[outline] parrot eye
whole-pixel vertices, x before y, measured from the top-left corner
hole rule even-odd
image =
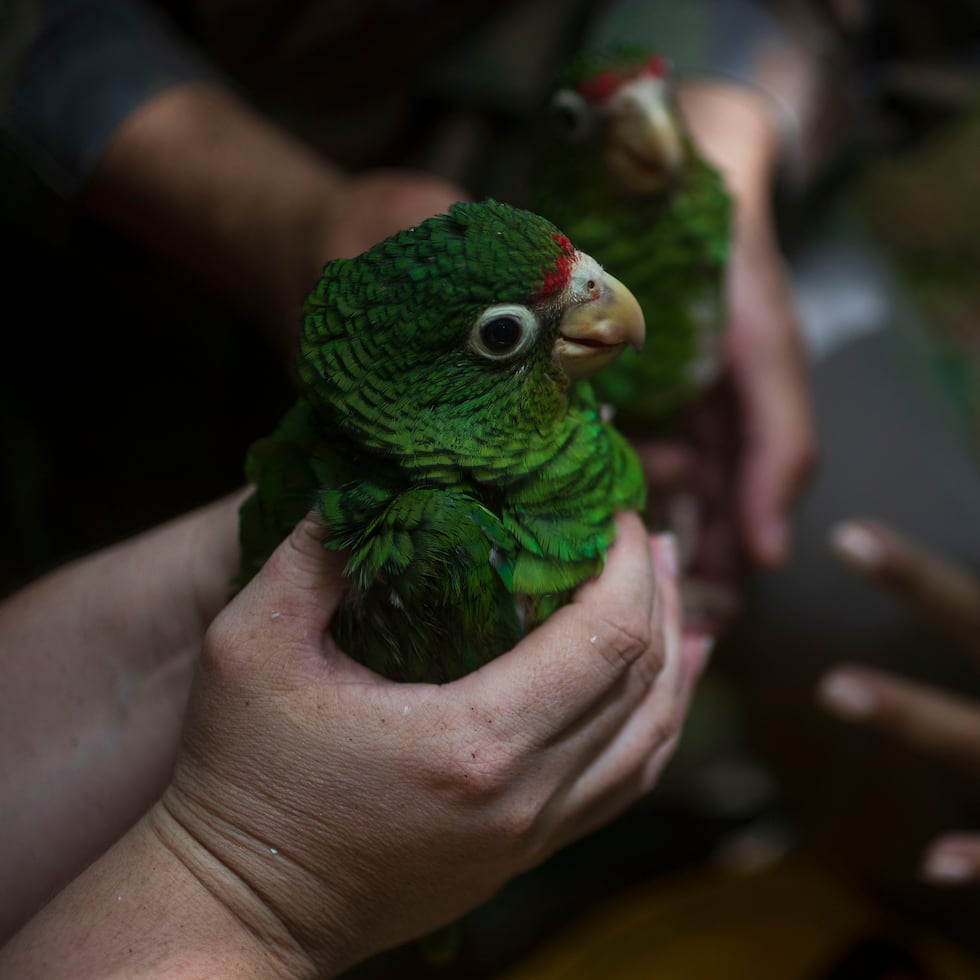
[[[592,126],[592,113],[585,99],[577,92],[571,89],[561,89],[551,99],[550,111],[552,122],[559,136],[572,142],[580,142],[588,136]]]
[[[508,359],[525,349],[536,336],[538,329],[538,321],[534,314],[526,307],[514,304],[502,304],[488,308],[480,315],[471,333],[470,345],[478,354],[493,359]]]
[[[522,335],[522,325],[516,317],[504,315],[493,318],[481,326],[481,339],[488,350],[497,353],[506,353],[512,350],[520,340]]]

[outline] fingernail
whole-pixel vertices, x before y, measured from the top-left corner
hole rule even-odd
[[[961,854],[942,851],[936,851],[926,856],[921,870],[922,876],[926,881],[941,885],[954,885],[964,883],[975,879],[978,875],[978,870],[970,859]]]
[[[848,720],[858,720],[866,718],[872,714],[876,704],[876,699],[873,691],[866,683],[846,674],[830,673],[822,679],[817,690],[817,699],[827,709],[836,715]]]
[[[678,572],[678,551],[677,540],[674,534],[668,532],[657,536],[659,548],[663,563],[670,575],[676,576]]]
[[[844,562],[864,571],[873,571],[883,562],[884,550],[880,541],[872,532],[858,524],[842,523],[837,525],[831,530],[830,539],[831,550]]]

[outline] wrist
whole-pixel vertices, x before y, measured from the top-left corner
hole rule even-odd
[[[229,91],[210,83],[196,83],[172,88],[141,105],[119,128],[97,164],[85,190],[85,203],[99,216],[142,242],[210,287],[252,319],[282,335],[286,318],[298,309],[318,270],[307,253],[310,228],[322,203],[328,211],[343,191],[343,174],[286,131],[267,121]]]
[[[162,800],[147,813],[140,832],[146,837],[145,850],[164,869],[171,865],[176,882],[173,894],[183,905],[172,911],[176,919],[193,922],[192,930],[202,935],[201,963],[228,964],[227,973],[214,969],[215,974],[270,977],[290,980],[327,975],[313,963],[294,934],[290,924],[278,914],[268,896],[277,892],[279,873],[274,869],[278,855],[240,828],[227,823],[212,810],[204,823],[196,825],[183,820],[180,807],[172,808],[172,793],[169,789]],[[265,862],[265,867],[252,874],[259,859]]]
[[[374,951],[361,924],[347,914],[358,903],[344,891],[358,875],[329,882],[317,868],[321,863],[342,873],[343,849],[325,861],[325,837],[320,833],[312,833],[318,842],[312,852],[309,847],[310,828],[306,821],[316,821],[296,799],[293,805],[255,793],[246,781],[255,777],[233,763],[220,774],[221,809],[212,806],[215,780],[207,775],[207,764],[199,764],[198,753],[205,751],[196,744],[192,725],[172,782],[149,817],[156,836],[209,894],[213,895],[260,944],[265,953],[281,964],[287,977],[328,977],[338,974]]]
[[[187,844],[175,845],[157,806],[109,850],[53,899],[0,953],[0,973],[12,976],[44,975],[49,978],[109,978],[229,976],[275,980],[296,980],[316,975],[302,957],[296,956],[274,921],[262,915],[258,897],[243,901],[228,877],[208,868],[209,858]]]
[[[734,219],[736,226],[769,222],[772,184],[779,164],[781,141],[780,127],[770,103],[762,94],[747,86],[708,80],[687,81],[678,90],[678,101],[693,139],[707,159],[719,169],[734,201]]]

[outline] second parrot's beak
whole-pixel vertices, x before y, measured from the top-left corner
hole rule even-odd
[[[683,139],[675,118],[675,109],[668,103],[669,96],[662,83],[656,79],[645,78],[633,82],[620,92],[613,106],[606,152],[606,163],[620,187],[630,193],[638,194],[659,193],[672,184],[683,167],[685,153]]]
[[[597,298],[572,306],[561,319],[555,350],[564,372],[573,380],[590,376],[617,357],[629,345],[640,351],[645,340],[645,327],[643,314],[638,302],[627,287],[606,272],[602,272],[596,283]]]

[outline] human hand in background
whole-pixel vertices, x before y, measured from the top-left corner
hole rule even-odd
[[[327,260],[358,254],[384,237],[444,210],[467,193],[446,180],[420,172],[393,170],[348,174],[263,116],[231,92],[210,83],[192,83],[170,89],[141,105],[117,130],[91,176],[83,198],[91,211],[182,269],[261,327],[288,359],[294,356],[303,303]]]
[[[324,256],[319,263],[335,257],[354,257],[395,232],[415,226],[433,215],[446,212],[451,204],[469,199],[469,195],[460,187],[437,176],[422,172],[402,169],[378,169],[362,173],[345,175],[337,190],[332,206],[314,231],[314,244],[310,247],[311,254]]]
[[[684,412],[683,443],[639,447],[653,489],[683,486],[692,504],[679,515],[692,614],[721,626],[737,607],[737,583],[746,558],[758,567],[773,568],[784,562],[790,552],[789,513],[813,465],[816,449],[802,344],[784,264],[774,232],[770,198],[779,149],[779,135],[768,103],[757,93],[740,85],[712,82],[685,83],[679,90],[680,103],[691,132],[705,156],[721,170],[735,205],[726,292],[728,317],[722,381]]]
[[[736,446],[734,500],[738,530],[750,558],[762,567],[774,567],[786,559],[790,548],[787,517],[813,463],[815,445],[802,344],[784,264],[775,235],[771,207],[772,185],[779,152],[779,133],[768,103],[758,94],[738,85],[700,83],[687,86],[681,96],[685,115],[702,150],[721,170],[734,201],[732,245],[727,276],[728,321],[725,366],[735,404]]]
[[[832,550],[849,569],[886,589],[963,653],[980,669],[980,578],[934,554],[890,528],[866,519],[837,525],[832,534]],[[817,694],[823,707],[845,720],[873,726],[917,748],[959,765],[976,778],[980,778],[980,702],[896,676],[890,672],[847,663],[833,669],[822,680]],[[980,881],[980,833],[950,833],[933,841],[923,859],[922,874],[936,884],[955,884]]]
[[[705,663],[706,645],[695,636],[683,639],[673,560],[665,539],[648,539],[636,515],[623,515],[604,572],[510,652],[463,679],[441,687],[392,683],[361,667],[335,648],[327,627],[342,593],[342,556],[322,550],[318,525],[305,520],[215,622],[208,634],[192,695],[174,778],[159,805],[116,848],[65,891],[14,941],[0,965],[22,976],[41,954],[75,976],[149,964],[178,971],[185,966],[276,976],[330,975],[375,952],[431,930],[478,904],[514,875],[613,817],[653,786],[673,750],[696,677]],[[128,900],[137,881],[140,902]]]

